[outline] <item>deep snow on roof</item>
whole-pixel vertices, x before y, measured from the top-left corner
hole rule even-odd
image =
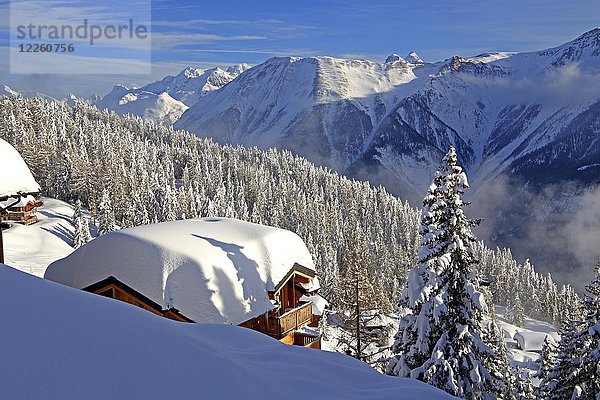
[[[365,364],[348,356],[283,344],[263,334],[244,328],[219,324],[185,324],[162,318],[130,305],[49,282],[0,265],[0,290],[6,305],[0,331],[0,399],[192,399],[308,399],[408,399],[449,399],[453,397],[433,387],[418,381],[381,375]]]
[[[14,147],[4,140],[0,138],[0,198],[15,195],[20,192],[24,193],[35,192],[39,192],[40,188],[31,173],[28,167],[21,156]]]
[[[67,257],[51,264],[46,271],[45,278],[77,288],[83,288],[111,276],[116,278],[166,308],[176,307],[182,314],[197,322],[212,322],[238,324],[264,313],[273,307],[266,290],[272,290],[283,279],[296,263],[314,271],[312,259],[303,241],[295,233],[285,230],[227,218],[202,218],[204,219],[176,221],[135,227],[109,233],[96,238]]]

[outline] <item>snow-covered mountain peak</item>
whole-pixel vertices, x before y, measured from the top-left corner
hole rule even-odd
[[[600,28],[596,28],[583,34],[572,41],[560,46],[538,52],[541,57],[550,57],[550,66],[557,68],[572,63],[577,62],[584,66],[600,68]]]
[[[438,77],[451,73],[457,74],[457,73],[470,75],[479,77],[494,78],[507,76],[509,74],[505,67],[493,63],[494,59],[480,59],[479,57],[471,58],[464,58],[460,56],[454,56],[442,63],[437,74],[433,76]]]
[[[247,70],[251,68],[251,65],[246,63],[242,63],[240,64],[236,64],[228,67],[226,71],[227,73],[236,75],[236,76]]]
[[[117,84],[111,92],[95,103],[99,109],[109,109],[122,114],[133,114],[161,123],[172,124],[186,109],[208,93],[221,88],[250,67],[246,64],[229,66],[226,71],[218,67],[203,70],[189,66],[176,75],[170,75],[159,81],[151,83],[140,88],[128,88]]]
[[[123,85],[117,84],[115,85],[114,85],[111,91],[107,95],[102,98],[108,100],[118,99],[125,95],[127,92],[135,89],[130,89]]]
[[[422,64],[424,63],[423,59],[414,51],[412,51],[405,57],[406,61],[407,61],[413,64]]]
[[[198,77],[204,73],[204,71],[193,67],[187,67],[178,74],[178,76],[181,76],[190,79]]]
[[[395,53],[393,53],[386,58],[385,63],[387,64],[389,63],[393,63],[399,61],[405,61],[402,57]]]

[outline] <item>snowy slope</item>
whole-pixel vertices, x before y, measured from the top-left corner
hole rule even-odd
[[[161,124],[171,125],[179,118],[188,107],[192,105],[209,92],[220,88],[232,80],[238,75],[250,67],[247,63],[232,66],[226,70],[215,68],[204,70],[188,67],[175,76],[167,76],[163,80],[152,83],[141,88],[128,88],[117,84],[113,90],[97,102],[96,106],[100,109],[108,109],[123,115],[128,114],[137,115]]]
[[[1,84],[0,85],[0,96],[17,96],[18,94],[17,92],[13,90],[9,87],[5,85]]]
[[[3,315],[3,326],[11,328],[0,330],[0,399],[96,399],[119,398],[142,399],[185,399],[194,398],[227,399],[259,399],[274,398],[297,399],[398,399],[447,399],[452,398],[441,391],[417,381],[389,377],[379,374],[361,362],[343,355],[286,345],[257,332],[227,325],[185,324],[164,319],[130,305],[39,279],[0,265],[0,283],[3,303],[9,305]]]
[[[237,325],[271,310],[273,306],[268,297],[267,290],[272,290],[287,274],[296,262],[314,270],[312,258],[302,240],[290,231],[227,218],[205,218],[197,220],[185,220],[146,225],[108,233],[97,238],[77,250],[69,256],[50,265],[46,271],[44,278],[78,288],[84,288],[112,275],[167,309],[174,306],[193,321],[224,323]]]
[[[31,225],[12,224],[10,228],[3,230],[3,237],[5,257],[5,262],[20,270],[37,276],[42,277],[49,264],[68,255],[73,251],[72,244],[73,228],[70,222],[73,212],[73,206],[58,200],[47,198],[42,198],[44,203],[37,212],[38,222]]]
[[[520,327],[510,324],[505,317],[506,308],[502,306],[496,306],[495,309],[499,327],[503,332],[508,348],[508,355],[513,365],[529,369],[533,372],[538,371],[539,365],[535,362],[538,360],[543,343],[546,338],[552,344],[558,343],[560,336],[557,331],[556,327],[548,323],[525,317],[523,327]]]
[[[526,53],[495,52],[471,57],[455,57],[436,63],[425,63],[415,53],[403,58],[394,54],[383,63],[360,60],[345,60],[328,57],[292,58],[274,58],[243,73],[224,88],[202,98],[183,114],[175,126],[222,142],[267,148],[272,146],[287,148],[312,160],[351,175],[385,184],[396,193],[415,192],[422,194],[440,158],[451,143],[456,146],[461,164],[465,166],[474,183],[482,182],[503,172],[520,176],[535,183],[562,179],[599,180],[594,175],[577,169],[600,158],[600,143],[594,139],[599,134],[600,86],[600,27],[556,48]]]
[[[1,162],[0,169],[0,199],[4,200],[8,196],[15,195],[19,193],[24,193],[39,192],[40,188],[38,184],[33,177],[28,167],[21,156],[14,147],[4,140],[0,138],[0,158]],[[13,203],[9,201],[4,201],[1,205],[7,206]]]
[[[112,91],[98,102],[95,104],[100,110],[107,109],[117,112],[122,115],[136,115],[160,124],[170,125],[178,119],[189,106],[171,97],[168,93],[164,92],[158,94],[147,91],[143,89],[128,89],[123,86],[115,86]]]

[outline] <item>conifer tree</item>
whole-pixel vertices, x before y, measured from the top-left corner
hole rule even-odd
[[[116,228],[115,217],[113,209],[112,204],[108,190],[103,188],[101,199],[99,204],[98,227],[98,234],[101,235],[115,230]]]
[[[524,323],[524,311],[523,306],[518,292],[518,290],[513,299],[509,301],[507,308],[507,315],[506,315],[508,322],[518,327],[523,327]]]
[[[555,352],[556,350],[546,336],[542,349],[540,356],[537,361],[539,365],[539,369],[535,375],[536,378],[542,383],[546,381],[549,373],[551,369],[554,365],[556,361],[555,358]],[[535,397],[542,399],[547,397],[546,389],[546,384],[540,384],[535,389]]]
[[[511,369],[507,355],[506,344],[502,332],[492,318],[484,323],[483,337],[483,341],[489,346],[493,353],[493,355],[487,359],[486,367],[492,377],[492,381],[491,386],[498,395],[498,397],[507,400],[515,400],[514,396],[516,380],[513,374],[508,373]]]
[[[533,384],[531,379],[531,375],[528,369],[524,369],[517,366],[514,370],[515,378],[515,387],[514,400],[531,400],[535,398],[535,393],[534,395],[535,388]]]
[[[380,323],[391,310],[391,305],[388,297],[380,284],[369,277],[368,268],[373,265],[373,261],[368,258],[364,238],[359,231],[355,231],[355,236],[351,239],[346,253],[342,259],[346,270],[342,283],[342,292],[339,305],[345,313],[343,325],[346,334],[341,339],[341,344],[345,346],[349,354],[358,359],[373,365],[382,364],[380,355],[382,351],[378,345],[383,337],[389,337],[388,332],[381,332],[387,328]],[[385,349],[387,345],[382,343]]]
[[[581,341],[583,345],[581,349],[581,369],[576,379],[576,393],[583,399],[590,400],[594,400],[600,397],[600,262],[595,267],[595,275],[591,282],[586,288],[584,303],[585,318],[582,326],[580,330]]]
[[[89,229],[89,224],[87,220],[84,216],[82,210],[82,205],[79,199],[76,201],[74,213],[72,219],[72,224],[74,228],[73,247],[76,249],[82,246],[91,240],[91,235]]]
[[[493,350],[483,342],[482,324],[486,306],[482,295],[477,289],[478,280],[474,270],[478,262],[472,248],[476,240],[470,229],[479,222],[467,219],[462,209],[467,204],[460,198],[468,186],[466,175],[458,165],[455,149],[451,147],[433,181],[424,200],[424,207],[419,231],[422,236],[417,265],[410,271],[404,297],[411,312],[402,318],[392,350],[397,354],[388,365],[388,374],[418,379],[437,387],[455,396],[468,399],[495,398],[499,390],[486,366],[494,355]]]
[[[581,366],[581,361],[578,353],[583,345],[581,338],[578,331],[581,321],[568,320],[563,323],[560,331],[561,339],[558,344],[555,356],[556,360],[548,372],[546,377],[540,384],[540,391],[545,394],[544,400],[553,400],[570,399],[574,393],[577,382],[576,379],[580,372]]]

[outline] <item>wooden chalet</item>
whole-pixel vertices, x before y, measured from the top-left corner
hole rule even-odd
[[[160,316],[183,322],[218,323],[241,326],[261,332],[287,344],[319,348],[321,343],[317,327],[327,301],[317,294],[320,287],[311,256],[304,242],[294,233],[286,230],[229,218],[207,218],[173,221],[127,228],[97,237],[68,256],[51,264],[45,272],[45,278],[57,282],[132,304]]]
[[[303,296],[316,294],[317,286],[308,286],[312,283],[318,283],[312,270],[304,267],[296,263],[285,278],[268,294],[275,308],[262,315],[239,324],[240,326],[264,333],[286,344],[321,349],[321,339],[316,329],[304,329],[308,327],[317,327],[321,315],[314,315],[311,301],[300,301]],[[118,300],[137,306],[162,317],[182,322],[195,322],[174,308],[165,310],[158,304],[144,295],[112,276],[83,288],[82,290]]]
[[[285,278],[277,284],[274,290],[268,293],[275,308],[265,314],[242,323],[240,326],[259,331],[275,338],[287,344],[321,349],[320,335],[316,334],[316,330],[302,329],[306,327],[317,327],[321,315],[314,315],[312,303],[308,301],[301,301],[302,297],[317,292],[312,290],[308,284],[315,282],[315,272],[296,263]]]
[[[38,209],[43,203],[39,194],[33,196],[31,195],[22,197],[18,203],[13,206],[8,208],[1,213],[0,218],[1,220],[12,221],[26,225],[30,225],[39,221],[36,214]]]
[[[112,276],[103,280],[82,289],[82,290],[118,300],[137,306],[155,314],[166,318],[182,322],[195,322],[180,313],[177,309],[173,308],[164,311],[161,306],[152,300]]]

